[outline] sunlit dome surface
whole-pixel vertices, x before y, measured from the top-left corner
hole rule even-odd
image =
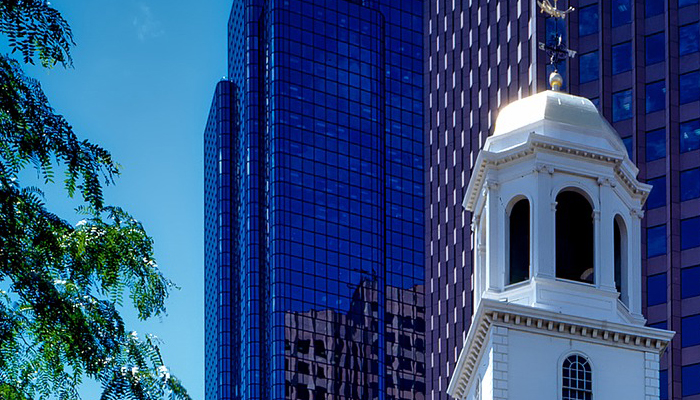
[[[548,90],[511,103],[500,111],[495,126],[495,131],[486,144],[485,149],[494,152],[502,151],[525,142],[529,133],[534,132],[538,134],[609,153],[613,153],[623,156],[627,154],[624,144],[614,129],[600,113],[592,102],[586,98],[571,95],[567,93]]]

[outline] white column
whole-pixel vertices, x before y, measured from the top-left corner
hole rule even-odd
[[[555,200],[552,196],[551,189],[552,174],[554,173],[553,167],[542,164],[538,164],[535,169],[537,190],[533,206],[534,214],[532,220],[534,228],[533,242],[533,275],[538,277],[555,278],[555,256],[554,252],[555,246]]]
[[[509,352],[508,339],[508,328],[497,326],[492,330],[493,352],[493,400],[505,400],[509,399],[508,386],[508,380],[509,374],[508,367],[508,356]]]
[[[474,308],[478,307],[484,288],[483,282],[484,280],[485,247],[484,238],[483,236],[485,228],[481,214],[475,214],[473,218],[472,227],[474,246],[473,282],[474,292]]]
[[[501,206],[499,185],[493,177],[488,177],[484,185],[487,192],[486,202],[487,226],[486,237],[487,281],[487,286],[489,290],[493,290],[498,292],[502,290],[504,286],[504,266],[503,238],[503,233],[502,224],[504,211]]]
[[[629,310],[634,314],[641,315],[642,304],[641,263],[641,220],[645,213],[640,209],[630,209],[630,225],[628,228],[628,257],[627,264],[629,269],[628,280]]]
[[[611,179],[606,178],[598,178],[599,192],[599,213],[593,212],[599,217],[594,221],[595,227],[595,262],[596,284],[602,289],[612,291],[616,291],[614,276],[614,217],[612,214],[612,207],[614,196]]]
[[[645,400],[658,400],[660,396],[659,365],[660,356],[657,353],[649,352],[645,352]]]

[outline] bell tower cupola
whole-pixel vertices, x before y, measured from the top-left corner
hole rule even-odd
[[[454,399],[479,400],[595,399],[600,400],[634,399],[659,400],[659,360],[674,332],[646,327],[641,311],[641,228],[642,208],[652,187],[637,180],[638,170],[629,158],[625,146],[613,128],[600,114],[590,100],[558,91],[545,91],[512,103],[500,110],[493,134],[486,141],[475,163],[463,204],[472,214],[473,284],[474,314],[456,365],[445,365],[451,380],[447,391]]]
[[[488,138],[477,160],[463,205],[473,213],[473,234],[476,258],[474,268],[474,289],[475,305],[485,298],[575,315],[593,316],[610,321],[642,324],[641,303],[640,219],[643,215],[642,206],[652,187],[636,180],[638,170],[630,160],[621,139],[589,100],[556,91],[546,91],[514,103],[501,110],[493,135]]]

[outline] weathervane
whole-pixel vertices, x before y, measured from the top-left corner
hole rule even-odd
[[[554,0],[554,5],[551,4],[549,0],[545,0],[541,1],[536,2],[539,6],[542,13],[546,13],[553,17],[563,19],[569,13],[575,10],[575,8],[570,6],[567,10],[558,10],[557,6],[558,0]]]
[[[559,24],[556,22],[556,32],[554,37],[547,43],[539,42],[539,49],[545,51],[550,59],[550,64],[555,68],[550,77],[550,82],[553,90],[559,90],[563,83],[563,79],[558,73],[558,67],[559,63],[575,56],[576,51],[567,48],[565,43],[559,30]],[[536,2],[540,8],[541,13],[547,13],[550,17],[564,20],[567,14],[575,10],[573,6],[565,10],[559,10],[557,7],[558,0],[554,0],[553,6],[549,0],[543,0]]]

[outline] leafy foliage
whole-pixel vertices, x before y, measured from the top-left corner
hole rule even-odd
[[[119,309],[126,294],[142,319],[165,313],[164,302],[173,286],[161,273],[154,260],[153,243],[141,224],[122,209],[104,204],[102,185],[111,184],[120,171],[108,151],[88,141],[79,139],[65,119],[52,109],[38,82],[24,75],[19,62],[6,55],[0,55],[0,282],[8,291],[0,291],[0,399],[79,399],[77,388],[85,376],[99,380],[103,389],[102,399],[190,399],[185,389],[163,364],[157,339],[151,336],[142,339],[126,330]],[[0,0],[0,31],[7,36],[13,51],[21,54],[24,62],[33,63],[37,58],[44,67],[71,65],[70,48],[73,43],[70,27],[57,11],[44,1],[28,0]],[[48,210],[39,188],[21,186],[21,172],[33,166],[48,184],[54,181],[56,167],[64,172],[63,184],[69,196],[79,195],[84,204],[77,210],[86,218],[74,226]]]
[[[71,30],[68,24],[62,17],[58,11],[49,6],[48,2],[44,0],[1,0],[0,5],[0,32],[6,35],[13,51],[18,51],[22,54],[24,62],[34,64],[34,57],[36,53],[43,67],[50,67],[60,63],[66,66],[71,64],[70,47],[74,44]]]

